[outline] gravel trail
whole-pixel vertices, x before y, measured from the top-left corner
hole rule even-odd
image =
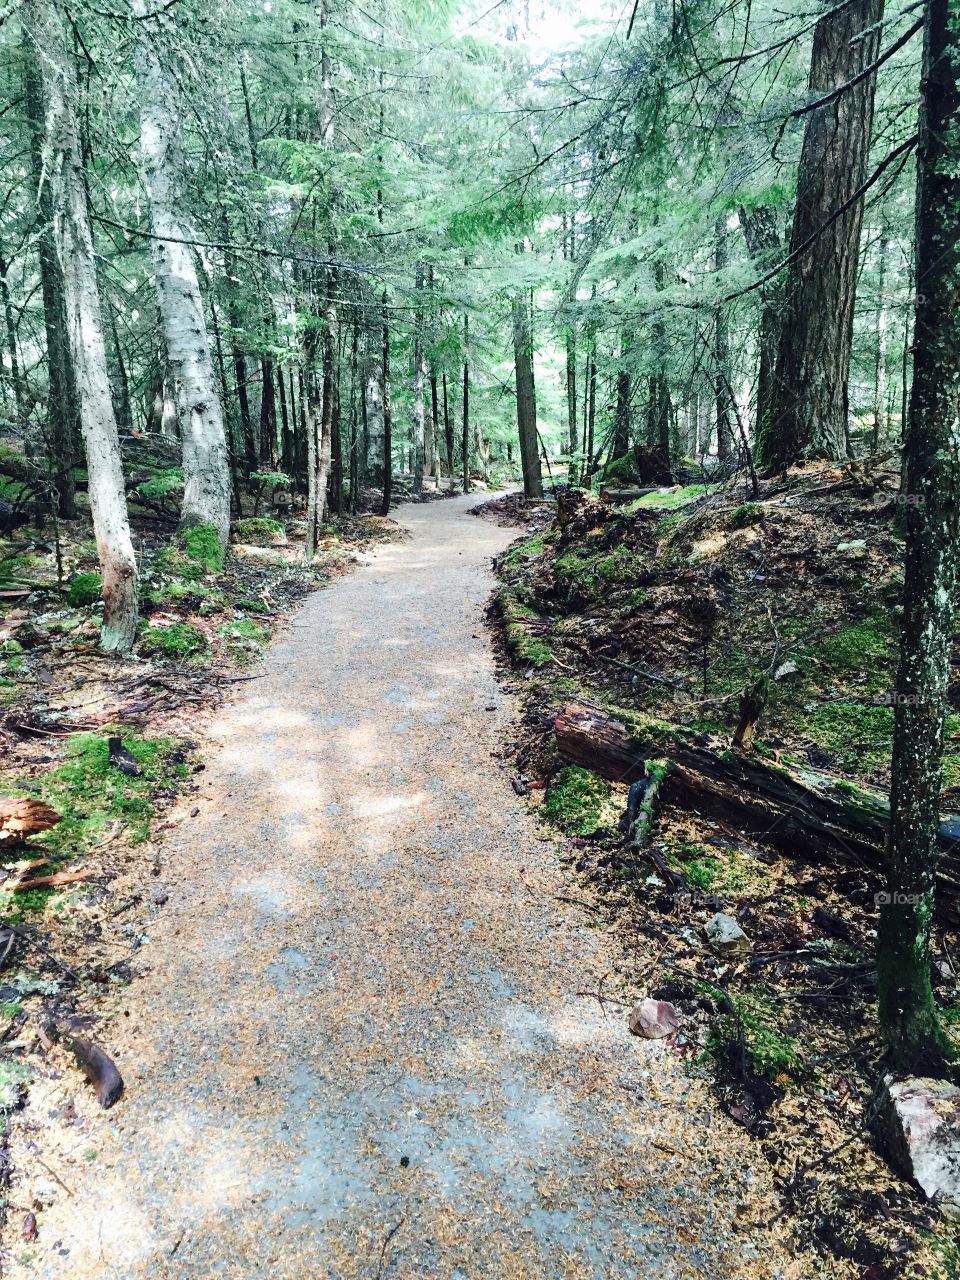
[[[584,909],[557,900],[566,887],[556,844],[526,811],[494,756],[516,708],[498,688],[480,611],[492,585],[489,562],[517,533],[465,515],[474,497],[401,510],[412,537],[308,600],[285,638],[217,720],[199,795],[181,807],[182,824],[162,844],[163,886],[170,895],[138,956],[142,972],[104,1036],[123,1068],[129,1092],[113,1113],[99,1113],[87,1090],[76,1090],[77,1107],[89,1122],[51,1158],[72,1194],[56,1193],[40,1216],[40,1238],[14,1262],[13,1275],[113,1280],[354,1280],[515,1278],[713,1280],[824,1275],[810,1258],[791,1256],[772,1225],[776,1206],[757,1146],[715,1111],[669,1048],[629,1037],[623,1008],[590,995],[618,956],[617,944]]]

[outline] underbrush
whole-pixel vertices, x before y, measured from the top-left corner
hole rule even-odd
[[[683,1023],[673,1047],[713,1079],[718,1105],[753,1134],[773,1164],[806,1241],[851,1264],[911,1280],[956,1274],[952,1230],[889,1166],[871,1125],[883,1051],[876,1021],[875,939],[880,872],[855,859],[810,857],[801,835],[774,847],[667,787],[652,812],[652,828],[642,849],[627,847],[623,832],[627,789],[560,758],[551,730],[553,716],[574,701],[624,724],[637,741],[700,744],[725,761],[748,695],[759,697],[752,754],[770,769],[833,778],[837,794],[868,808],[889,789],[903,546],[895,526],[898,476],[892,471],[809,467],[750,492],[741,484],[676,488],[615,505],[576,493],[561,496],[556,509],[522,513],[536,527],[500,558],[493,611],[509,665],[522,675],[526,726],[515,760],[545,818],[565,834],[570,871],[625,936],[624,958],[606,984],[627,1007],[644,994],[675,1002]],[[951,961],[960,944],[956,927],[939,921],[934,932],[934,983],[948,1032],[960,1036],[960,992]],[[960,713],[948,717],[943,806],[960,810]],[[723,955],[709,944],[705,926],[719,913],[733,917],[747,936],[747,950]]]

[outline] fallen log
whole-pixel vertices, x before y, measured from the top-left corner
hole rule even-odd
[[[670,761],[660,795],[733,822],[752,840],[769,843],[794,856],[817,859],[825,856],[883,871],[883,848],[889,825],[889,801],[883,794],[821,772],[776,764],[729,749],[719,749],[707,739],[671,725],[625,712],[622,720],[611,719],[583,703],[566,704],[553,721],[557,748],[562,760],[597,772],[610,780],[632,783],[647,776],[646,762],[654,758]],[[960,886],[960,814],[942,815],[940,831],[941,854],[937,876],[940,901],[953,909]]]
[[[600,494],[600,502],[612,505],[622,505],[657,491],[655,487],[639,487],[622,489],[602,488]]]

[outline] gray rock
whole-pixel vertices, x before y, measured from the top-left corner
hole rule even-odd
[[[723,913],[718,913],[705,924],[705,935],[711,948],[719,954],[733,956],[749,954],[752,950],[752,943],[733,917]]]
[[[960,1220],[960,1089],[948,1082],[930,1078],[911,1077],[900,1081],[887,1080],[884,1107],[885,1126],[888,1150],[893,1162],[917,1183],[928,1198],[936,1203],[946,1217],[954,1221]]]
[[[631,1033],[643,1038],[654,1039],[664,1038],[679,1030],[679,1018],[673,1005],[669,1002],[656,1000],[648,997],[637,1004],[628,1016],[628,1026]]]

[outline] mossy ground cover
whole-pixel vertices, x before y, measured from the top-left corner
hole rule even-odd
[[[122,833],[127,844],[135,845],[148,839],[158,806],[167,805],[189,774],[183,744],[172,738],[122,733],[123,744],[138,763],[139,776],[131,776],[110,763],[108,739],[112,726],[98,732],[79,733],[67,738],[59,753],[60,761],[33,778],[18,777],[15,773],[0,774],[0,792],[10,796],[23,795],[43,801],[61,815],[61,821],[50,830],[32,837],[31,847],[49,857],[53,865],[66,864],[97,848],[106,838]],[[18,915],[42,907],[55,890],[45,888],[7,896],[4,913]]]
[[[582,836],[592,836],[598,833],[615,829],[622,810],[622,799],[616,796],[610,783],[587,770],[574,766],[569,766],[560,770],[551,781],[547,794],[544,809],[547,816],[566,832]]]

